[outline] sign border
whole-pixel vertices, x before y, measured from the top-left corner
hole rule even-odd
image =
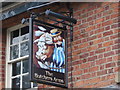
[[[66,35],[65,39],[66,43],[65,41],[65,71],[64,76],[65,80],[65,84],[63,84],[52,82],[45,80],[36,80],[33,76],[33,67],[32,69],[33,65],[33,23],[34,21],[38,21],[38,20],[31,18],[29,18],[29,34],[30,32],[29,37],[29,41],[30,39],[29,44],[29,52],[30,50],[29,59],[29,67],[30,81],[33,82],[39,83],[42,84],[50,85],[64,88],[68,88],[68,71],[67,66],[68,68],[67,59],[67,31],[68,30],[64,31],[65,33],[65,37]]]

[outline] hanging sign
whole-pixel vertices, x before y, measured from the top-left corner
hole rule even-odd
[[[30,53],[30,77],[31,81],[39,83],[42,83],[52,85],[63,87],[67,87],[67,71],[66,54],[66,46],[65,31],[55,28],[50,28],[44,25],[44,26],[34,20],[30,19]]]

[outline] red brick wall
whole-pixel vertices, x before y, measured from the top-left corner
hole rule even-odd
[[[119,8],[119,3],[115,3],[109,2],[103,3],[97,2],[99,3],[83,3],[79,2],[81,3],[72,3],[71,7],[73,7],[74,13],[74,18],[76,18],[78,22],[77,23],[74,27],[73,33],[72,52],[72,79],[73,87],[76,88],[92,88],[108,86],[108,85],[115,84],[115,78],[116,74],[118,71],[118,66],[120,65],[118,62],[119,56],[118,58],[119,47],[119,43],[120,39],[118,39],[119,35],[118,33],[120,24],[117,22],[120,22],[119,17],[118,18],[119,14],[118,6]],[[0,89],[5,87],[5,82],[5,40],[5,32],[3,32],[3,38],[1,42],[0,40]],[[71,82],[71,66],[70,68],[71,62],[71,58],[70,39],[70,31],[68,30],[68,57],[68,71],[69,88],[72,87]],[[46,88],[51,86],[45,85],[39,85],[40,88]]]
[[[107,86],[116,84],[115,80],[117,72],[118,72],[119,68],[118,66],[120,65],[118,62],[119,59],[118,52],[120,52],[119,47],[119,43],[120,39],[117,37],[119,37],[119,33],[120,21],[118,15],[119,17],[119,3],[105,2],[92,3],[88,2],[90,3],[72,3],[71,7],[73,7],[74,14],[74,18],[78,19],[77,20],[77,23],[78,24],[74,25],[73,35],[72,50],[72,60],[71,58],[70,35],[70,30],[68,30],[68,76],[68,82],[69,80],[68,86],[69,88],[73,87],[74,88],[94,88],[105,87]],[[51,86],[45,85],[40,85],[40,88],[48,88]],[[72,61],[72,68],[70,67],[71,63],[71,59]],[[71,75],[72,75],[72,79],[71,80]],[[72,74],[71,73],[72,70]],[[71,82],[72,80],[72,84]]]
[[[5,36],[6,32],[4,30],[3,32],[1,28],[0,35],[0,90],[5,87],[5,46],[6,38],[6,34]],[[2,32],[1,33],[1,31],[2,31]]]
[[[90,2],[88,3],[75,3],[73,4],[74,12],[74,18],[76,18],[78,22],[76,23],[78,24],[74,25],[73,38],[74,39],[72,43],[72,72],[73,87],[84,88],[90,88],[103,87],[108,85],[115,84],[115,76],[117,71],[118,73],[118,62],[119,56],[118,58],[118,53],[120,50],[118,50],[119,46],[118,44],[119,44],[120,39],[118,39],[119,35],[118,32],[120,24],[120,20],[118,19],[119,13],[118,6],[119,8],[119,3],[110,3],[112,2],[100,3],[101,2],[95,3]],[[71,55],[70,48],[69,46],[68,51],[68,55],[69,66],[70,66]],[[68,66],[69,74],[69,82],[72,82],[71,81],[71,67],[69,67]],[[69,83],[69,87],[71,87],[71,84]],[[71,42],[67,43],[70,44],[70,43]]]

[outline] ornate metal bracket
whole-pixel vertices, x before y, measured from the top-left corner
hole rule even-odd
[[[57,13],[50,10],[46,10],[45,12],[39,13],[29,11],[30,13],[30,18],[34,19],[38,17],[40,17],[44,19],[45,20],[39,20],[38,18],[37,22],[41,23],[43,25],[48,26],[46,27],[57,28],[63,30],[64,30],[68,29],[65,27],[69,26],[70,28],[70,32],[71,30],[70,35],[70,40],[73,41],[73,24],[76,24],[77,22],[77,20],[73,18],[73,9],[69,7],[71,6],[69,5],[67,5],[69,11],[67,12],[63,12]],[[29,22],[28,18],[26,19],[22,19],[22,23],[24,24],[25,22]],[[62,15],[65,14],[67,15]],[[48,21],[50,22],[47,22]]]

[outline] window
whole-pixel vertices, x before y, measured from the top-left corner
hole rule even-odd
[[[29,27],[27,26],[18,25],[18,26],[8,29],[7,40],[7,48],[6,52],[7,56],[6,65],[7,69],[6,67],[6,83],[7,81],[6,85],[6,88],[32,88],[37,86],[37,84],[35,83],[31,83],[29,80],[29,61],[28,63],[29,57]]]

